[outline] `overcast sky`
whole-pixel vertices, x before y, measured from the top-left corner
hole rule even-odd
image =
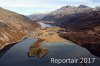
[[[2,7],[6,9],[8,9],[15,12],[22,14],[27,15],[34,13],[45,13],[49,12],[53,10],[55,10],[63,6],[69,5],[73,5],[77,6],[81,4],[83,5],[87,5],[92,7],[99,6],[100,6],[100,0],[0,0],[0,7]]]

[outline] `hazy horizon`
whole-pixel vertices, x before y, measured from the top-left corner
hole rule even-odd
[[[0,0],[0,7],[10,10],[16,12],[20,14],[26,15],[35,14],[39,13],[39,14],[43,13],[47,13],[57,9],[63,6],[71,5],[71,6],[86,5],[90,7],[93,7],[100,6],[100,1],[98,0],[93,1],[95,0],[58,0],[60,1],[56,0]]]

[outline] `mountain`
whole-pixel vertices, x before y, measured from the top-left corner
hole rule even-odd
[[[52,12],[46,16],[42,19],[40,19],[46,22],[48,21],[52,22],[53,20],[53,23],[68,30],[73,31],[85,31],[90,30],[99,25],[100,23],[99,24],[100,19],[99,21],[100,15],[100,7],[99,6],[95,8],[92,8],[85,5],[81,5],[77,7],[73,6],[68,6],[70,5],[66,6],[63,6],[63,7]]]
[[[57,19],[62,18],[67,15],[68,15],[68,16],[72,14],[76,14],[81,13],[93,11],[91,10],[93,9],[89,7],[84,5],[81,5],[77,7],[76,6],[72,6],[68,5],[69,6],[64,6],[59,9],[58,9],[54,11],[53,11],[42,19],[43,20],[47,21],[45,20],[49,21],[47,20],[51,21],[54,20],[52,21],[57,21]]]
[[[95,55],[100,57],[100,8],[99,6],[95,8],[92,8],[85,5],[81,5],[77,7],[73,6],[65,6],[52,12],[48,15],[42,19],[40,19],[45,21],[45,22],[49,21],[52,22],[53,20],[53,23],[63,28],[64,28],[64,33],[63,31],[59,32],[58,32],[60,36],[71,41],[72,41],[77,44],[86,48],[92,53]]]
[[[39,26],[37,23],[35,23],[25,16],[23,15],[18,14],[14,12],[1,8],[0,9],[0,48],[3,48],[5,45],[16,42],[20,40],[24,37],[32,30]]]
[[[90,8],[88,6],[84,5],[79,5],[78,8]]]
[[[33,20],[38,20],[43,18],[48,14],[30,14],[32,15],[28,15],[27,17]]]

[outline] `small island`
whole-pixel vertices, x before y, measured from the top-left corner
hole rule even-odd
[[[29,35],[29,37],[36,38],[37,38],[37,41],[34,43],[33,44],[30,48],[28,54],[29,57],[33,57],[38,56],[39,58],[42,57],[50,51],[46,48],[41,47],[42,42],[62,42],[66,41],[67,43],[67,40],[63,38],[60,37],[58,33],[59,30],[62,30],[62,28],[58,27],[53,27],[47,28],[49,27],[45,28],[39,27],[41,28],[38,28]]]

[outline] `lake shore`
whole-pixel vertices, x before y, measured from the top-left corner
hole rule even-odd
[[[0,48],[0,57],[9,49],[16,44],[27,38],[27,36],[23,37],[23,38],[18,40],[18,41],[10,43],[6,43],[3,47]]]
[[[89,35],[82,33],[77,33],[73,32],[75,33],[69,32],[65,32],[67,33],[59,33],[59,36],[63,38],[73,42],[74,43],[87,49],[93,54],[96,56],[100,57],[100,43],[99,45],[100,41],[100,38],[96,36]]]

